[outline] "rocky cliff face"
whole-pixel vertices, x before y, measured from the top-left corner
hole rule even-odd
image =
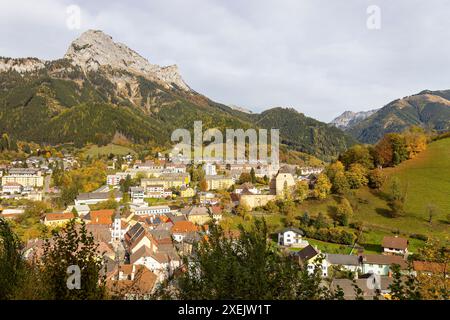
[[[45,61],[34,58],[20,58],[16,59],[10,58],[0,58],[0,72],[15,71],[21,74],[35,71],[40,69],[45,68]]]
[[[371,111],[354,112],[350,111],[346,111],[329,123],[341,129],[347,129],[353,126],[369,117],[378,111],[379,110],[369,110]]]
[[[176,65],[163,67],[153,64],[134,51],[123,44],[114,42],[111,36],[97,30],[87,30],[81,36],[71,43],[64,58],[70,60],[75,65],[79,66],[86,71],[96,71],[101,68],[110,68],[114,70],[120,70],[145,77],[150,80],[158,82],[167,87],[173,87],[174,85],[183,90],[190,91],[189,87],[183,80]]]

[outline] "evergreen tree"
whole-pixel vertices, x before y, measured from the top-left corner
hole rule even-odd
[[[322,278],[318,271],[310,275],[307,268],[298,264],[295,260],[284,254],[268,240],[269,236],[267,226],[264,220],[256,220],[254,225],[247,230],[240,226],[240,236],[236,238],[229,237],[220,226],[211,224],[209,238],[195,247],[195,254],[184,258],[185,272],[175,278],[176,287],[168,286],[162,287],[157,296],[176,299],[212,300],[257,299],[337,299],[343,295],[338,292],[334,292],[322,284]]]
[[[73,218],[60,232],[54,234],[52,239],[46,241],[42,258],[42,276],[48,287],[46,299],[60,299],[64,300],[81,299],[101,299],[106,298],[106,293],[105,278],[100,275],[103,267],[103,262],[101,253],[97,251],[98,246],[95,242],[93,236],[88,234],[84,221],[79,226]],[[70,266],[77,266],[81,272],[80,277],[80,289],[69,289],[68,284],[68,271]]]
[[[250,172],[251,180],[252,183],[255,184],[257,180],[256,177],[255,171],[253,167],[252,167]]]

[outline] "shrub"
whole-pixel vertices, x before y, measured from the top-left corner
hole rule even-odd
[[[428,241],[428,236],[421,234],[412,234],[411,233],[410,238],[421,240],[424,241]]]

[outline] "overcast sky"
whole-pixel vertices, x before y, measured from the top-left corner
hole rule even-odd
[[[19,57],[33,56],[44,59],[53,59],[62,57],[73,39],[87,29],[99,29],[111,35],[115,40],[126,44],[153,63],[162,65],[177,64],[185,80],[193,89],[219,102],[241,106],[257,112],[276,106],[289,106],[323,121],[328,121],[346,110],[358,111],[381,107],[394,99],[419,92],[425,89],[450,89],[450,18],[450,1],[442,0],[339,0],[196,0],[98,1],[16,0],[12,1],[0,0],[0,56]],[[70,29],[67,25],[67,6],[77,4],[81,10],[81,29]],[[370,18],[371,26],[376,26],[376,16],[366,13],[370,4],[380,7],[380,29],[369,29],[366,22]]]

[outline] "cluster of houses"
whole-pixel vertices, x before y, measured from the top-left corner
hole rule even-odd
[[[92,233],[104,255],[108,286],[114,290],[127,290],[128,294],[151,293],[157,285],[175,273],[182,264],[183,255],[191,254],[194,243],[207,238],[209,221],[221,221],[223,214],[218,190],[231,190],[231,206],[241,204],[253,209],[285,195],[300,180],[311,180],[313,176],[322,172],[322,167],[299,167],[284,165],[280,168],[265,164],[221,164],[208,162],[203,165],[207,190],[203,192],[193,187],[185,164],[174,163],[162,157],[156,161],[138,161],[129,156],[121,165],[120,171],[107,176],[104,186],[93,192],[79,194],[72,205],[60,212],[47,213],[42,216],[42,223],[50,227],[61,227],[73,218],[85,222],[88,231]],[[322,252],[307,242],[301,229],[287,228],[278,232],[278,245],[284,247],[296,247],[301,250],[290,251],[293,257],[313,272],[318,266],[323,277],[329,277],[331,270],[338,269],[355,272],[357,282],[365,283],[372,273],[381,277],[381,293],[387,293],[388,285],[392,279],[392,265],[397,264],[406,270],[407,240],[399,237],[386,237],[383,241],[383,254],[363,254],[353,255],[333,254]],[[1,171],[2,195],[18,195],[27,192],[43,192],[45,175],[52,174],[44,168],[47,163],[38,158],[27,161],[28,168],[10,168]],[[118,209],[92,210],[93,206],[111,199],[123,204],[124,195],[120,190],[121,181],[132,179],[133,184],[129,189],[130,203],[120,205]],[[251,173],[261,178],[267,177],[270,185],[256,186],[251,183],[235,184],[243,173]],[[36,239],[27,244],[26,257],[42,254],[43,242]],[[1,216],[16,216],[24,212],[23,208],[0,208]],[[174,205],[173,199],[178,196],[187,200],[195,196],[197,202],[185,201],[185,206]],[[354,288],[344,279],[338,279],[334,285],[350,290]],[[157,205],[150,205],[152,199],[168,199]],[[414,265],[422,271],[430,267],[418,262]],[[370,297],[375,291],[365,287],[364,292]],[[75,164],[66,160],[67,168]],[[115,163],[110,169],[116,168]]]
[[[10,168],[1,173],[1,189],[0,198],[7,199],[26,199],[36,201],[42,200],[42,191],[44,184],[44,177],[41,169],[31,168]]]
[[[362,252],[357,254],[334,254],[322,252],[315,246],[311,245],[308,241],[304,239],[304,233],[301,229],[290,227],[278,231],[278,245],[288,248],[298,248],[301,250],[289,251],[289,253],[300,265],[305,266],[310,274],[317,272],[324,278],[334,276],[336,272],[342,271],[351,272],[354,278],[353,280],[346,278],[333,280],[332,287],[336,290],[339,286],[344,292],[345,299],[355,298],[355,293],[353,282],[355,282],[362,291],[362,295],[367,299],[374,298],[378,293],[382,297],[389,297],[389,286],[393,280],[393,265],[398,265],[402,274],[406,274],[411,272],[408,262],[408,239],[396,236],[385,236],[381,242],[382,254],[363,254]],[[444,272],[445,266],[438,263],[418,261],[412,261],[412,271],[414,275],[423,274],[431,274],[437,272]],[[373,282],[378,279],[377,283]]]
[[[51,177],[54,166],[59,166],[65,170],[69,170],[79,165],[77,161],[72,155],[64,155],[64,158],[55,157],[31,156],[24,160],[13,160],[7,165],[0,165],[0,198],[5,199],[25,199],[33,201],[42,201],[44,197],[44,192],[51,193],[52,190],[44,190],[45,184],[45,177]]]
[[[107,282],[112,290],[125,290],[128,285],[129,294],[151,293],[159,283],[171,276],[180,266],[183,254],[190,254],[194,243],[206,237],[208,233],[208,224],[211,220],[219,222],[222,218],[222,209],[217,206],[208,207],[202,206],[192,206],[181,209],[172,209],[167,206],[151,206],[145,211],[132,210],[132,207],[120,207],[115,210],[91,210],[88,204],[76,204],[59,213],[48,213],[43,216],[42,223],[51,227],[63,226],[72,219],[83,220],[86,224],[87,230],[93,234],[104,256],[107,273]],[[42,252],[42,242],[33,240],[28,243],[25,256],[33,256],[32,253]],[[148,280],[143,281],[141,276]]]

